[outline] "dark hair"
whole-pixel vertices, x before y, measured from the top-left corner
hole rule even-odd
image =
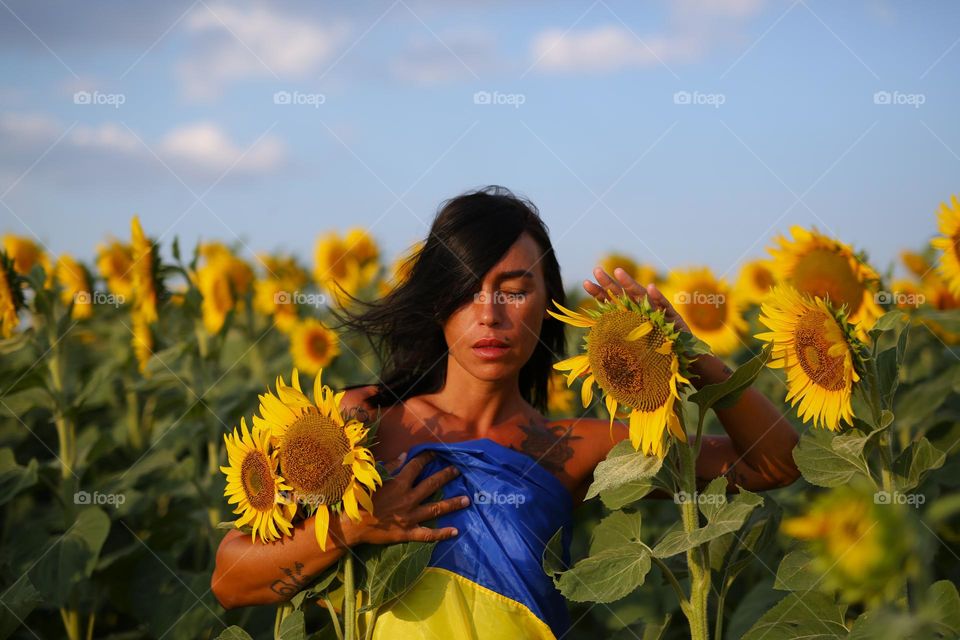
[[[408,262],[408,277],[387,295],[373,302],[364,302],[351,297],[355,311],[348,307],[331,313],[345,326],[365,334],[373,348],[381,354],[383,368],[376,393],[366,400],[373,406],[390,406],[411,396],[435,392],[441,388],[446,377],[447,347],[442,327],[445,320],[480,290],[483,277],[502,257],[524,232],[529,233],[541,249],[541,263],[546,286],[547,299],[566,304],[560,270],[546,227],[533,203],[517,196],[505,187],[491,185],[442,202],[423,246]],[[548,384],[553,362],[565,348],[564,324],[552,317],[544,318],[537,347],[520,371],[519,384],[522,397],[541,411],[546,410]]]

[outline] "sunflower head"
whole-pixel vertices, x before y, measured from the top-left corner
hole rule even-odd
[[[267,431],[277,450],[281,474],[292,490],[295,499],[316,516],[315,531],[318,543],[325,548],[331,510],[337,514],[342,510],[356,522],[360,519],[359,505],[372,514],[373,510],[371,494],[383,483],[371,453],[365,446],[369,428],[355,419],[345,421],[340,410],[340,402],[345,392],[336,393],[321,382],[322,370],[315,378],[312,402],[301,390],[298,371],[294,368],[290,387],[278,376],[275,393],[268,392],[260,396],[260,416],[254,416],[254,425]]]
[[[620,253],[612,252],[603,256],[598,264],[609,274],[613,275],[615,269],[618,267],[622,268],[639,283],[643,285],[651,283],[659,284],[661,280],[659,275],[656,269],[650,265],[637,263],[632,257]]]
[[[290,488],[277,472],[277,451],[271,451],[269,432],[255,426],[252,433],[248,430],[245,419],[241,419],[241,430],[239,434],[235,427],[233,433],[224,435],[229,465],[219,467],[226,476],[227,483],[224,494],[230,504],[237,504],[234,513],[241,516],[235,523],[236,528],[250,525],[252,541],[259,537],[262,542],[269,542],[291,533],[291,520],[296,510],[296,503],[284,495]]]
[[[381,268],[378,260],[379,250],[368,233],[361,229],[356,228],[350,230],[344,239],[336,232],[330,232],[323,235],[317,241],[315,253],[316,262],[314,276],[318,285],[333,295],[337,304],[344,305],[348,299],[344,294],[355,295],[374,281]]]
[[[2,241],[2,247],[6,254],[12,259],[15,271],[21,275],[27,275],[35,265],[40,264],[46,273],[48,283],[52,274],[52,265],[49,257],[45,251],[29,238],[12,234],[4,234]]]
[[[941,235],[931,241],[931,245],[943,254],[939,262],[939,272],[954,295],[960,298],[960,202],[957,195],[952,195],[949,203],[941,203],[938,215],[938,226]]]
[[[73,304],[71,315],[73,319],[89,318],[92,314],[93,305],[91,279],[89,273],[85,267],[71,256],[63,253],[56,261],[54,272],[56,280],[61,286],[61,300],[66,305]]]
[[[774,259],[774,270],[778,280],[789,284],[800,292],[827,300],[837,308],[846,307],[850,321],[858,325],[858,334],[862,339],[866,339],[866,333],[884,310],[877,304],[875,294],[878,288],[880,279],[876,271],[868,264],[862,254],[857,254],[846,244],[822,234],[814,228],[808,230],[795,225],[791,230],[793,238],[789,240],[782,236],[777,239],[779,247],[768,249]]]
[[[317,373],[323,368],[329,365],[340,353],[339,337],[335,331],[324,326],[318,319],[308,318],[294,323],[290,332],[291,352],[295,366],[309,374]]]
[[[756,335],[758,339],[773,344],[772,357],[768,367],[785,369],[788,389],[787,399],[795,407],[799,402],[799,412],[804,422],[812,420],[815,427],[825,427],[835,431],[841,429],[841,420],[852,425],[853,417],[851,398],[854,387],[864,369],[862,361],[863,345],[848,322],[845,310],[837,310],[823,299],[803,294],[787,284],[776,285],[768,300],[761,307],[760,322],[770,330]]]
[[[132,275],[133,255],[131,246],[114,239],[106,245],[99,245],[96,263],[101,276],[106,280],[108,288],[111,292],[123,298],[129,298],[132,294]]]
[[[0,335],[5,339],[11,337],[13,330],[19,323],[18,312],[24,305],[24,297],[21,284],[21,278],[15,269],[13,260],[4,250],[0,250]]]
[[[768,260],[753,260],[744,264],[741,268],[736,282],[734,286],[734,292],[738,300],[744,304],[760,304],[766,297],[776,282],[772,263]]]
[[[662,310],[654,309],[646,296],[637,303],[627,295],[615,296],[611,294],[608,301],[597,302],[597,308],[574,312],[553,301],[562,314],[548,310],[551,316],[573,326],[589,329],[584,339],[584,353],[555,364],[554,369],[567,372],[567,384],[571,386],[577,377],[584,377],[581,388],[581,400],[585,409],[592,400],[594,382],[603,391],[605,404],[610,417],[610,428],[622,405],[629,419],[631,441],[634,448],[648,455],[664,456],[666,430],[684,442],[686,435],[674,410],[674,402],[680,398],[681,385],[689,383],[689,365],[693,358],[692,336],[677,331]]]
[[[165,298],[166,294],[160,274],[160,257],[155,244],[145,235],[137,215],[131,219],[132,249],[132,264],[130,268],[132,273],[132,291],[134,306],[145,322],[152,323],[158,320],[157,311],[158,304]]]
[[[243,295],[250,289],[254,273],[248,264],[217,243],[206,245],[206,258],[203,265],[197,271],[196,280],[198,289],[202,296],[201,311],[205,327],[210,334],[217,334],[222,327],[229,312],[235,308],[240,307]]]
[[[735,351],[743,344],[740,336],[747,330],[747,324],[743,317],[740,302],[725,280],[716,278],[708,267],[670,271],[662,289],[663,293],[671,302],[676,310],[686,322],[693,334],[708,344],[717,355],[729,355]]]

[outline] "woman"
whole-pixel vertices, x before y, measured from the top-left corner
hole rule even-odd
[[[312,517],[297,527],[293,536],[266,546],[234,530],[220,544],[211,588],[225,608],[285,601],[356,544],[425,540],[437,542],[427,570],[412,589],[379,614],[373,637],[552,638],[562,636],[569,626],[565,603],[540,565],[546,541],[562,526],[566,557],[572,510],[583,500],[595,468],[616,442],[628,437],[628,425],[615,421],[611,440],[607,420],[574,417],[550,421],[543,416],[551,365],[564,357],[564,325],[547,313],[552,299],[565,304],[560,271],[546,228],[533,204],[500,187],[491,187],[450,199],[439,211],[422,250],[411,260],[408,278],[389,295],[343,322],[367,334],[386,357],[380,384],[348,389],[342,404],[361,421],[382,414],[374,455],[388,461],[392,476],[374,496],[374,513],[355,525],[348,517],[331,521],[327,551],[321,551],[315,542]],[[755,389],[748,389],[734,406],[716,412],[728,436],[705,436],[696,469],[701,486],[721,475],[752,492],[786,486],[799,476],[791,455],[798,436],[777,408]],[[598,267],[583,288],[601,301],[608,291],[650,298],[680,329],[690,329],[653,284],[644,288],[619,267],[611,275]],[[703,356],[693,366],[695,387],[722,381],[731,371],[715,356]],[[441,487],[445,499],[424,503]],[[436,529],[420,524],[437,517]]]

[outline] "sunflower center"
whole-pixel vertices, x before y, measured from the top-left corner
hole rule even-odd
[[[828,351],[832,344],[826,334],[825,323],[833,320],[818,310],[809,310],[800,318],[795,331],[796,353],[802,369],[815,384],[830,391],[840,390],[844,385],[844,355],[830,356]]]
[[[848,258],[829,249],[821,248],[811,250],[797,262],[792,278],[794,284],[802,291],[823,298],[829,297],[830,301],[838,308],[842,304],[847,304],[850,316],[856,314],[863,300],[864,288],[851,268]]]
[[[689,303],[684,305],[684,317],[692,326],[702,330],[713,331],[720,329],[724,324],[726,316],[725,299],[710,283],[697,283],[691,288],[694,292]]]
[[[327,357],[329,349],[329,341],[325,333],[321,331],[313,331],[307,336],[306,344],[312,358],[321,360]]]
[[[669,399],[672,355],[659,354],[655,350],[665,342],[665,338],[657,326],[644,336],[634,341],[626,341],[627,334],[643,322],[642,317],[635,312],[620,310],[606,313],[600,317],[588,336],[587,354],[592,372],[600,386],[620,403],[644,412],[651,412],[663,406]]]
[[[272,508],[275,496],[274,491],[273,473],[268,460],[261,451],[253,451],[244,457],[241,467],[241,476],[246,497],[254,509],[262,511]]]
[[[351,467],[343,464],[343,458],[352,448],[343,428],[315,411],[304,415],[287,428],[280,447],[280,461],[283,477],[297,492],[301,500],[309,501],[314,504],[332,504],[340,501],[352,478]]]
[[[767,268],[758,268],[753,273],[753,278],[755,286],[762,291],[768,291],[775,283],[773,275]]]

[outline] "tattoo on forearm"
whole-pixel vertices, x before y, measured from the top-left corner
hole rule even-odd
[[[345,421],[349,421],[351,419],[355,419],[365,424],[366,424],[370,421],[369,412],[361,406],[356,406],[349,409],[344,416]]]
[[[281,596],[293,596],[304,588],[308,581],[302,573],[305,564],[296,561],[292,568],[284,567],[279,567],[285,577],[274,581],[270,587],[273,592]]]
[[[511,444],[511,448],[531,456],[544,467],[553,473],[559,473],[563,471],[567,461],[573,457],[574,452],[569,442],[582,438],[572,435],[572,427],[565,428],[559,425],[551,427],[532,425],[519,425],[524,434],[524,439],[520,444],[519,450]]]

